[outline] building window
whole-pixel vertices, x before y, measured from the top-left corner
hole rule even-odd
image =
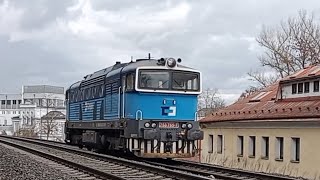
[[[243,156],[243,149],[244,137],[242,136],[238,136],[237,142],[238,156]]]
[[[5,105],[5,100],[1,100],[1,105]]]
[[[254,136],[249,136],[249,157],[255,157],[256,142],[256,137]]]
[[[314,92],[319,92],[319,81],[314,81],[313,85],[314,83]]]
[[[209,135],[208,146],[208,152],[211,153],[213,152],[213,135]]]
[[[7,126],[7,120],[4,120],[4,126]]]
[[[292,161],[297,162],[301,161],[300,160],[300,138],[292,138],[292,148],[291,153],[292,151],[292,158],[291,156]]]
[[[262,152],[261,150],[262,154],[262,158],[264,159],[268,159],[269,157],[269,137],[262,137]]]
[[[283,156],[284,144],[284,138],[282,137],[276,137],[276,160],[283,160]]]
[[[298,91],[299,95],[301,93],[303,93],[303,83],[298,83]]]
[[[11,100],[7,100],[7,105],[11,105]]]
[[[310,83],[309,82],[305,82],[304,85],[304,91],[305,93],[309,93],[309,87]]]
[[[13,105],[16,105],[17,103],[17,101],[15,100],[13,100]]]
[[[222,135],[218,135],[217,138],[217,153],[220,153],[221,154],[223,150],[223,136]]]
[[[297,92],[297,84],[292,84],[292,94],[296,94]]]

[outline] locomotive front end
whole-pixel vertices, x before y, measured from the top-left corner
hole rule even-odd
[[[157,66],[143,66],[136,69],[134,82],[135,92],[127,93],[125,97],[125,117],[130,117],[135,119],[135,121],[126,121],[126,125],[124,135],[127,141],[126,144],[129,151],[140,157],[149,158],[186,158],[194,156],[198,149],[198,141],[203,139],[203,132],[199,130],[199,125],[197,121],[197,97],[201,92],[201,72],[178,65],[178,61],[172,58],[158,60]]]
[[[150,121],[145,122],[141,121],[139,125],[143,131],[143,138],[146,145],[141,149],[142,151],[141,156],[148,158],[167,158],[190,157],[194,156],[197,150],[197,140],[203,140],[203,132],[199,130],[198,122],[183,122],[183,123],[172,121]],[[150,123],[152,125],[149,127]]]

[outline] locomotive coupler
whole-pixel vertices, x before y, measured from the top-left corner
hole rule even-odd
[[[165,153],[170,152],[172,152],[172,142],[166,142],[165,145]]]
[[[172,133],[171,132],[167,132],[166,135],[166,137],[168,140],[172,140]]]

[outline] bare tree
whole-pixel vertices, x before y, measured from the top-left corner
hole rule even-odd
[[[3,135],[7,135],[6,131],[4,130],[2,130],[2,132],[0,134]]]
[[[37,136],[37,132],[35,130],[35,126],[28,126],[30,127],[19,128],[18,133],[17,131],[17,136],[28,137],[35,137]]]
[[[221,108],[225,107],[225,101],[221,98],[218,95],[218,91],[219,90],[215,89],[208,88],[202,92],[203,93],[199,95],[198,102],[198,110],[200,111],[204,111],[204,115],[205,114],[211,113]]]
[[[61,118],[61,113],[57,111],[52,111],[50,112],[42,118],[42,125],[41,130],[46,136],[47,141],[49,139],[50,135],[54,135],[58,130],[58,124],[57,119]]]
[[[304,10],[300,10],[297,17],[291,17],[286,20],[281,22],[279,26],[271,28],[264,26],[260,34],[256,39],[259,45],[265,50],[263,55],[259,57],[262,66],[268,67],[275,71],[276,75],[275,74],[276,79],[285,77],[293,73],[310,65],[314,65],[320,63],[320,25],[315,19],[313,14],[309,14]],[[264,87],[275,81],[275,79],[267,79],[260,73],[248,73],[252,79],[260,83]]]
[[[261,87],[249,86],[240,96],[238,100],[238,101],[243,99],[247,97],[255,92],[256,92],[262,89],[264,87]]]
[[[266,87],[271,84],[275,83],[279,78],[279,75],[275,73],[271,74],[268,74],[263,71],[257,71],[259,70],[253,71],[251,70],[248,74],[250,78],[248,79],[259,83],[259,87]],[[252,91],[252,87],[248,87],[250,88],[246,90]]]

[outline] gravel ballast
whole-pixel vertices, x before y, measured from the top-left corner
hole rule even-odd
[[[60,171],[50,166],[45,159],[40,157],[36,157],[33,155],[0,143],[0,180],[72,180],[76,178],[71,177],[67,174]]]

